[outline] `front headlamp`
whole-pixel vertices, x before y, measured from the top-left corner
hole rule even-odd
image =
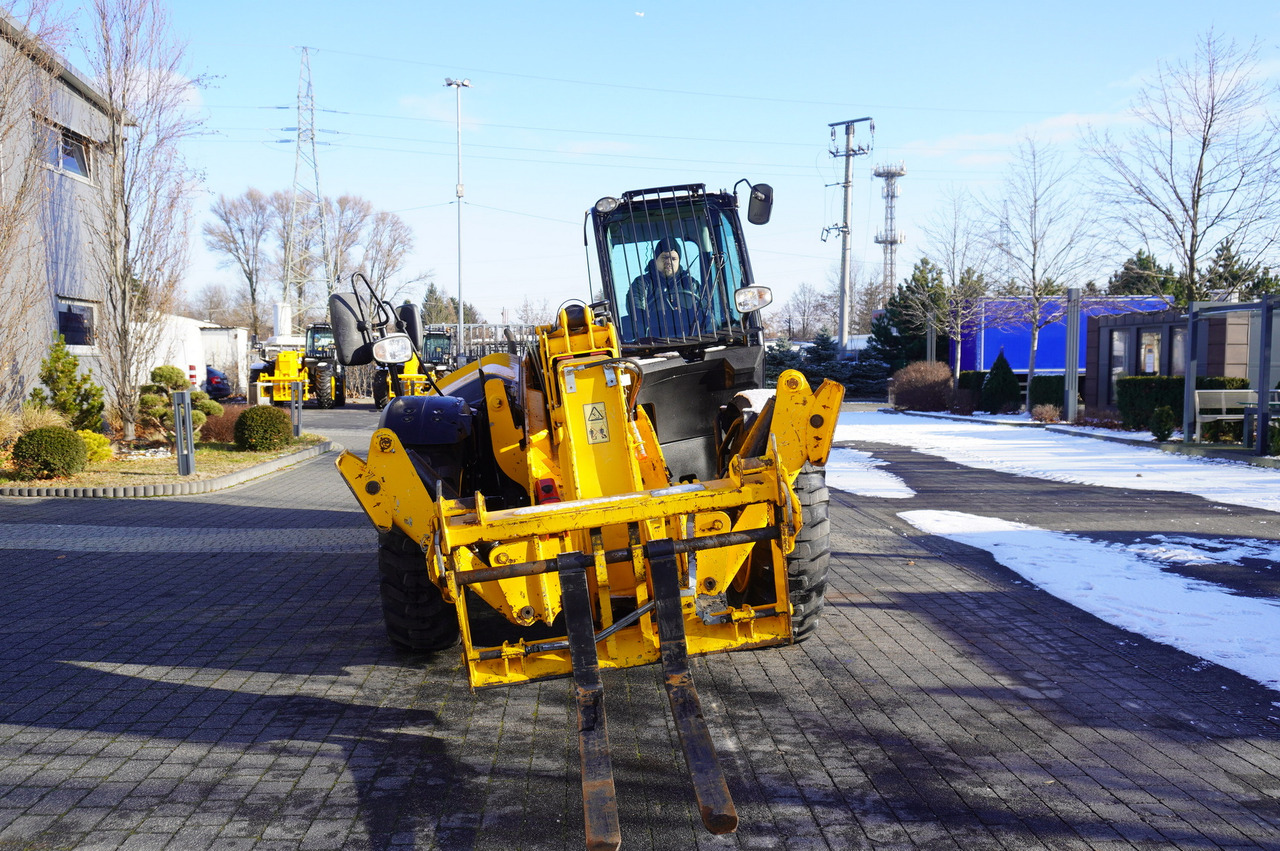
[[[392,334],[374,342],[372,347],[373,359],[381,363],[405,363],[413,357],[414,352],[412,342],[406,334]]]

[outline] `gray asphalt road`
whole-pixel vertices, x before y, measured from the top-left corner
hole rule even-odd
[[[470,693],[458,656],[398,657],[385,642],[379,610],[374,532],[337,475],[330,455],[228,490],[200,497],[117,500],[0,499],[0,849],[581,849],[582,820],[574,714],[567,681]],[[981,553],[917,534],[896,518],[904,502],[832,494],[833,561],[826,614],[815,636],[803,645],[695,659],[694,674],[742,821],[737,834],[714,838],[702,830],[656,667],[605,673],[624,848],[957,848],[1280,848],[1280,696],[1220,668],[1116,629],[1030,587]],[[1059,485],[963,468],[887,446],[872,448],[918,492],[910,508],[970,507],[1047,527],[1130,534],[1174,528],[1192,517],[1236,531],[1251,528],[1249,511],[1182,498]],[[363,452],[377,414],[350,408],[304,414],[304,426]],[[1265,597],[1276,591],[1256,565],[1241,590]]]

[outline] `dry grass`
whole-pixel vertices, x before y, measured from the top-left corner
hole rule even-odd
[[[9,466],[7,458],[0,458],[0,483],[9,486],[50,487],[118,487],[160,485],[212,479],[290,454],[324,441],[322,436],[304,433],[299,440],[280,450],[265,452],[246,452],[238,450],[231,444],[198,444],[196,454],[194,475],[178,476],[176,457],[123,460],[117,459],[91,464],[81,473],[72,477],[38,480],[19,479]]]

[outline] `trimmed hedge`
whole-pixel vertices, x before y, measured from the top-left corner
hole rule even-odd
[[[15,442],[12,452],[12,464],[18,474],[27,477],[41,479],[71,476],[81,472],[87,464],[88,452],[84,439],[73,430],[64,426],[47,426],[34,429],[24,434]]]
[[[1061,408],[1065,400],[1065,375],[1036,375],[1031,378],[1029,390],[1030,404],[1032,408],[1042,405],[1051,405]]]
[[[1149,428],[1152,416],[1156,408],[1167,406],[1174,413],[1176,421],[1182,422],[1184,409],[1183,400],[1185,382],[1181,376],[1127,376],[1116,379],[1116,403],[1125,429],[1140,430]]]
[[[236,420],[234,428],[235,443],[239,449],[250,451],[280,449],[292,442],[292,421],[289,413],[283,409],[272,406],[261,405],[248,408]]]
[[[1183,422],[1185,381],[1182,376],[1126,376],[1116,380],[1116,404],[1125,427],[1136,430],[1151,428],[1151,418],[1157,407],[1169,406],[1177,423]],[[1196,389],[1251,389],[1248,378],[1217,376],[1202,376],[1197,378]],[[1209,423],[1206,428],[1215,424]]]

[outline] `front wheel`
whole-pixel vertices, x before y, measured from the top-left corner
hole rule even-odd
[[[314,391],[318,407],[325,409],[333,407],[335,403],[333,367],[328,364],[319,364],[313,368]]]
[[[345,377],[343,373],[339,372],[335,374],[334,385],[334,394],[333,405],[336,407],[343,407],[346,403],[346,394]]]
[[[433,653],[456,646],[461,634],[458,629],[458,610],[445,600],[427,570],[427,560],[420,547],[401,531],[394,529],[378,534],[378,571],[383,579],[378,585],[382,596],[382,616],[387,628],[387,636],[396,647],[416,653]]]
[[[793,612],[792,622],[794,642],[804,641],[815,630],[824,605],[830,554],[829,490],[825,484],[825,468],[806,463],[797,476],[794,488],[801,506],[803,525],[796,537],[795,548],[787,557],[788,589]]]

